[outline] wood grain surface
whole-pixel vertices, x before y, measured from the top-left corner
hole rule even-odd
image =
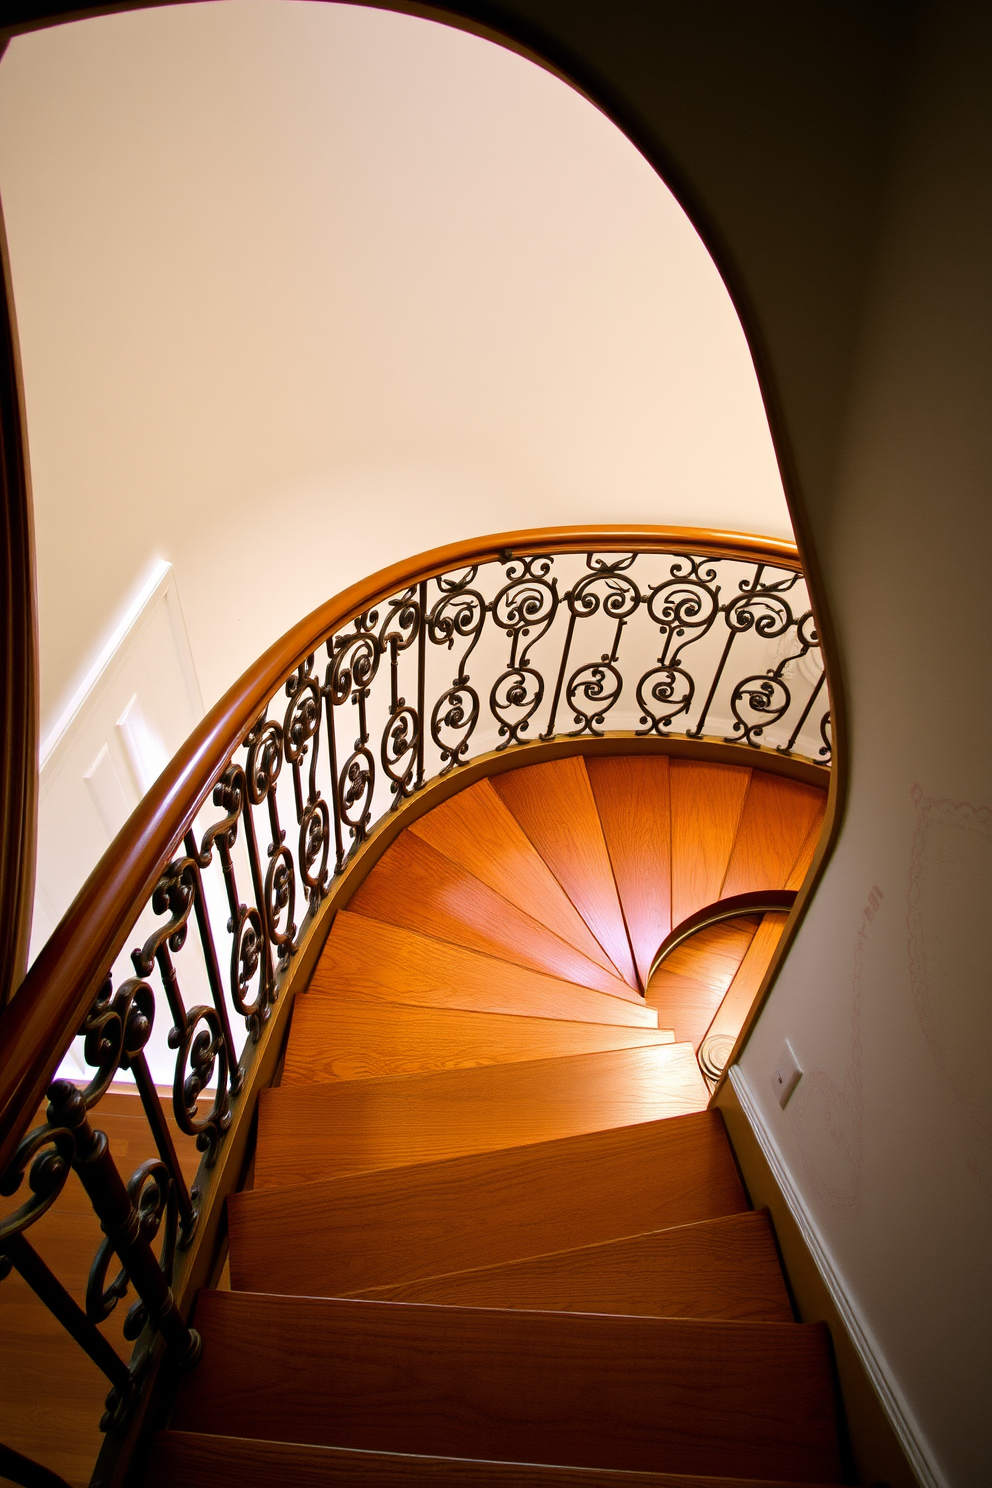
[[[708,1032],[724,1034],[736,1038],[742,1027],[781,938],[788,916],[784,914],[770,913],[764,916],[733,980],[714,1017]]]
[[[492,778],[494,786],[622,976],[634,989],[639,985],[611,865],[585,763],[579,755],[511,771]]]
[[[623,1048],[648,1047],[675,1042],[672,1031],[458,1010],[317,996],[296,998],[281,1083],[283,1088],[307,1083],[361,1079],[462,1068]]]
[[[463,867],[480,880],[613,975],[617,974],[610,960],[489,779],[484,779],[438,806],[411,825],[410,831]]]
[[[767,1211],[754,1211],[509,1263],[351,1293],[367,1299],[481,1307],[498,1307],[752,1321],[790,1322],[793,1318]]]
[[[656,1028],[657,1016],[634,991],[614,996],[540,973],[346,911],[339,911],[314,974],[309,995],[336,994],[426,1005]]]
[[[670,768],[672,859],[672,924],[677,925],[701,908],[718,900],[729,862],[751,774],[751,769],[673,759]]]
[[[770,1484],[766,1480],[660,1473],[614,1472],[608,1469],[580,1469],[542,1465],[404,1455],[215,1436],[189,1432],[172,1431],[159,1433],[153,1442],[149,1469],[144,1481],[147,1488],[175,1488],[179,1483],[195,1484],[199,1488],[271,1488],[275,1482],[298,1488],[367,1488],[373,1484],[389,1488],[412,1483],[443,1488],[487,1488],[510,1484],[518,1488],[809,1488],[795,1481]]]
[[[259,1189],[232,1195],[228,1202],[232,1286],[237,1288],[330,1295],[533,1256],[739,1212],[748,1208],[719,1113],[707,1112],[509,1150],[310,1183],[291,1189]]]
[[[410,832],[403,832],[389,848],[349,902],[350,911],[472,949],[482,953],[605,992],[624,994],[625,984],[464,869]]]
[[[825,1325],[724,1322],[427,1306],[206,1291],[199,1298],[194,1319],[204,1341],[202,1362],[180,1385],[172,1423],[176,1428],[308,1441],[320,1445],[584,1466],[834,1480],[840,1475],[829,1344]]]
[[[688,1042],[697,1050],[718,1008],[740,967],[758,927],[757,917],[749,916],[705,927],[675,949],[654,974],[647,990],[646,1001],[675,1032],[676,1040]]]
[[[731,857],[719,898],[756,890],[786,887],[801,849],[815,823],[822,822],[826,792],[754,769],[750,780]]]
[[[823,818],[826,807],[826,793],[823,792],[824,804],[823,810],[814,821],[800,850],[786,883],[787,888],[798,890],[802,885],[811,864],[823,830]]]
[[[710,1096],[690,1045],[673,1043],[651,1048],[628,1049],[376,1079],[263,1090],[260,1096],[254,1182],[256,1188],[303,1183],[316,1179],[485,1152],[672,1117],[704,1109]]]
[[[641,987],[646,987],[654,954],[671,930],[671,842],[669,761],[666,756],[588,759],[586,766],[607,845]]]

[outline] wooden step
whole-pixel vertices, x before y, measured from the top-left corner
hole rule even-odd
[[[641,986],[646,987],[653,958],[671,930],[671,841],[669,767],[668,756],[588,757],[586,767],[604,834]]]
[[[828,1333],[824,1325],[722,1322],[448,1307],[207,1291],[199,1295],[194,1319],[204,1342],[201,1364],[180,1385],[172,1422],[175,1429],[284,1439],[350,1448],[594,1467],[836,1481],[840,1474]]]
[[[338,913],[311,982],[310,995],[328,994],[532,1016],[612,1023],[628,1026],[657,1027],[657,1015],[632,991],[611,995],[527,969],[344,910]]]
[[[175,1488],[176,1483],[195,1483],[200,1488],[269,1488],[277,1480],[298,1488],[361,1488],[415,1483],[447,1488],[490,1488],[511,1483],[522,1488],[811,1488],[807,1483],[762,1480],[649,1472],[644,1473],[364,1451],[209,1435],[195,1432],[169,1431],[156,1434],[144,1483],[147,1488]]]
[[[228,1198],[232,1286],[261,1291],[330,1295],[534,1256],[740,1212],[748,1207],[719,1112],[707,1112],[507,1150],[281,1188],[245,1191]]]
[[[488,779],[483,779],[435,808],[412,824],[409,830],[469,872],[610,973],[616,970],[553,874]]]
[[[667,1044],[654,1048],[627,1049],[369,1080],[269,1089],[260,1092],[255,1188],[303,1183],[319,1178],[426,1162],[535,1143],[702,1111],[710,1094],[689,1044]]]
[[[748,1479],[661,1473],[636,1473],[363,1451],[219,1436],[169,1430],[155,1435],[144,1488],[175,1488],[180,1482],[203,1488],[272,1488],[272,1483],[284,1483],[289,1488],[389,1488],[410,1483],[433,1485],[437,1488],[490,1488],[511,1483],[519,1488],[810,1488],[807,1484],[760,1481]]]
[[[481,953],[607,993],[624,994],[626,985],[495,891],[414,834],[404,831],[386,852],[348,903],[350,911],[472,949]]]
[[[491,1267],[481,1268],[348,1294],[373,1300],[467,1306],[554,1310],[745,1321],[790,1322],[793,1316],[767,1211],[752,1211],[694,1224]]]
[[[720,897],[751,775],[750,768],[673,759],[670,769],[672,856],[672,922],[675,927],[700,909],[717,901]]]
[[[361,1079],[469,1067],[633,1047],[651,1047],[675,1042],[672,1030],[618,1027],[614,1025],[333,998],[329,996],[297,997],[281,1080],[282,1088],[307,1083]]]
[[[672,951],[655,972],[647,989],[646,1002],[658,1013],[659,1019],[675,1029],[677,1041],[689,1042],[697,1050],[719,1006],[746,956],[760,922],[754,915],[736,920],[722,922],[703,928]]]
[[[773,912],[765,914],[718,1009],[708,1030],[709,1035],[721,1034],[735,1040],[749,1012],[777,948],[788,918],[786,914]]]
[[[751,776],[731,856],[719,897],[724,898],[743,893],[786,886],[810,831],[822,822],[827,794],[822,790],[754,769]]]
[[[634,988],[639,986],[612,868],[588,775],[581,755],[530,766],[492,777],[493,786],[551,870],[623,978]]]

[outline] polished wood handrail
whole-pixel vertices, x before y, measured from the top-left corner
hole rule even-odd
[[[133,922],[134,908],[149,898],[162,871],[194,819],[221,770],[279,687],[311,654],[358,615],[408,587],[443,573],[517,554],[559,554],[573,552],[666,552],[759,562],[794,571],[802,569],[795,545],[784,540],[693,528],[609,524],[515,531],[449,544],[392,565],[343,590],[290,629],[250,667],[205,716],[148,791],[91,874],[28,973],[16,998],[0,1019],[0,1171],[6,1168],[43,1095],[47,1084],[92,1003]]]

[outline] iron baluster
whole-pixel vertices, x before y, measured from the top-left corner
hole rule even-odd
[[[148,1322],[160,1335],[179,1367],[190,1368],[199,1360],[201,1346],[199,1335],[187,1325],[179,1312],[168,1281],[153,1250],[127,1188],[114,1163],[105,1134],[90,1127],[85,1100],[81,1092],[68,1080],[55,1080],[49,1090],[48,1124],[65,1128],[73,1133],[75,1144],[72,1165],[80,1179],[109,1242],[147,1312]]]
[[[413,589],[409,589],[390,602],[387,616],[379,632],[378,640],[381,655],[388,650],[390,698],[388,716],[381,738],[380,759],[384,772],[390,783],[394,809],[412,793],[422,725],[421,716],[400,693],[399,682],[400,655],[417,642],[424,625],[423,613]]]
[[[161,1159],[168,1169],[174,1186],[184,1242],[191,1238],[197,1217],[176,1156],[171,1134],[165,1121],[160,1099],[151,1078],[144,1052],[153,1028],[155,1013],[155,996],[148,982],[134,978],[126,980],[114,995],[111,977],[109,973],[82,1026],[85,1060],[96,1072],[82,1095],[88,1111],[101,1100],[119,1069],[132,1072]]]
[[[826,676],[822,672],[811,692],[811,693],[790,737],[786,743],[777,747],[779,753],[790,754],[823,686]]]
[[[137,1090],[157,1149],[161,1159],[168,1169],[173,1183],[178,1208],[181,1243],[185,1245],[191,1241],[199,1216],[193,1205],[193,1199],[198,1196],[196,1189],[190,1191],[183,1176],[160,1098],[143,1052],[130,1059],[129,1065],[134,1075]]]
[[[298,840],[297,867],[311,911],[315,910],[326,889],[330,838],[327,808],[318,791],[316,782],[321,714],[320,688],[312,675],[315,658],[312,654],[286,684],[286,694],[291,699],[284,718],[283,739],[285,753],[292,770],[299,833]],[[309,755],[306,799],[303,792],[303,761]]]
[[[468,663],[483,631],[488,608],[481,592],[474,586],[478,570],[473,567],[460,574],[438,576],[436,581],[440,596],[431,609],[427,618],[427,629],[431,643],[453,650],[457,640],[467,641],[451,684],[437,699],[431,713],[431,736],[439,751],[442,765],[441,774],[446,774],[464,761],[480,716],[479,694],[471,681]]]
[[[569,619],[549,714],[547,729],[540,737],[546,741],[554,738],[558,707],[564,682],[576,620],[575,610],[570,610]]]
[[[208,1167],[215,1163],[220,1139],[232,1122],[228,1085],[228,1066],[231,1059],[231,1045],[226,1042],[216,1008],[199,1005],[186,1010],[171,955],[185,944],[188,919],[195,898],[194,865],[190,858],[181,858],[169,865],[152,895],[152,909],[159,914],[170,911],[170,921],[153,932],[142,947],[132,951],[132,961],[139,977],[147,976],[156,962],[175,1023],[169,1035],[169,1047],[177,1050],[173,1091],[173,1111],[181,1131],[196,1137],[198,1149],[205,1153]],[[213,1106],[205,1119],[198,1119],[198,1097],[211,1081],[215,1066],[219,1067]],[[184,1078],[187,1060],[192,1068]]]
[[[96,1325],[85,1313],[22,1234],[6,1236],[0,1243],[3,1254],[62,1326],[124,1398],[132,1387],[128,1367]]]
[[[232,1095],[237,1095],[242,1087],[243,1077],[237,1061],[234,1057],[234,1046],[226,1000],[224,996],[216,950],[195,840],[191,829],[184,840],[193,881],[193,909],[201,944],[211,996],[220,1026],[221,1036],[228,1053],[228,1085]]]
[[[330,659],[325,674],[325,681],[322,691],[324,701],[328,735],[328,752],[329,768],[332,785],[332,798],[335,844],[335,872],[340,873],[343,869],[345,858],[337,788],[338,774],[338,762],[334,718],[335,711],[333,674],[334,670],[334,645],[332,637],[327,643],[327,652]]]
[[[688,737],[697,738],[702,734],[713,699],[729,658],[730,652],[740,630],[732,625],[727,618],[729,605],[724,611],[729,633],[719,662],[711,682],[710,687],[695,728],[688,728],[686,732]],[[758,563],[751,586],[751,592],[758,587],[765,565]]]
[[[417,709],[418,723],[415,789],[420,790],[425,782],[425,707],[426,691],[427,585],[426,581],[420,581],[419,589],[420,624],[417,643]]]
[[[65,1479],[15,1450],[0,1443],[0,1476],[24,1488],[71,1488]]]

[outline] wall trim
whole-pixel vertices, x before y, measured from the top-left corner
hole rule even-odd
[[[776,1140],[761,1111],[746,1075],[738,1064],[729,1068],[729,1078],[740,1105],[807,1248],[820,1274],[908,1463],[923,1488],[953,1488],[936,1463],[932,1450],[902,1392],[862,1311],[848,1293],[843,1278],[805,1201],[794,1183]]]
[[[203,716],[203,702],[178,593],[173,566],[168,560],[157,560],[79,682],[65,706],[42,740],[39,752],[39,770],[57,768],[65,749],[105,685],[110,681],[142,636],[159,605],[164,603],[192,713],[197,719]]]

